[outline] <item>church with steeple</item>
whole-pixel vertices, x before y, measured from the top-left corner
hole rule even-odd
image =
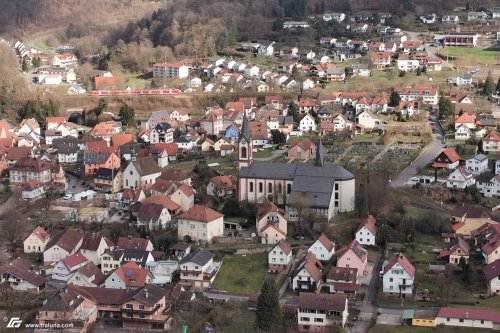
[[[324,157],[324,149],[321,139],[318,145],[314,163],[280,163],[252,161],[252,140],[248,125],[248,120],[245,114],[243,121],[238,142],[238,201],[246,200],[252,203],[264,203],[267,199],[278,205],[284,205],[287,216],[289,221],[297,221],[299,210],[306,208],[316,215],[329,219],[339,212],[348,212],[354,210],[355,184],[355,176],[340,165],[325,164]]]

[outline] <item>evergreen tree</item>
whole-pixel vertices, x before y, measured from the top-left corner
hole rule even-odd
[[[6,82],[3,82],[0,88],[0,111],[5,111],[5,110],[10,104],[12,100],[11,97],[11,93],[9,88]]]
[[[449,98],[445,98],[444,96],[441,96],[438,103],[440,115],[441,118],[445,118],[453,115],[455,111],[455,109],[454,105]]]
[[[124,125],[128,126],[134,123],[134,116],[135,112],[133,108],[127,105],[125,105],[121,107],[119,111],[119,116],[122,123]]]
[[[21,68],[23,72],[27,72],[29,68],[27,62],[25,58],[23,58],[22,63],[22,64]]]
[[[393,91],[390,96],[390,98],[389,105],[393,107],[398,107],[401,101],[401,98],[399,94],[395,91]]]
[[[489,72],[485,81],[484,80],[483,89],[483,94],[487,96],[489,96],[495,93],[496,87],[491,72]]]
[[[257,304],[256,319],[256,327],[261,330],[268,332],[274,330],[281,329],[281,312],[279,302],[279,298],[278,291],[273,280],[267,279],[264,283],[261,289],[261,292],[258,298]]]
[[[416,73],[417,76],[420,76],[422,72],[423,71],[419,68],[421,67],[418,67]]]
[[[293,117],[294,124],[299,122],[299,117],[298,108],[297,104],[292,101],[290,103],[288,107],[289,115]]]
[[[102,99],[99,99],[98,105],[96,109],[94,109],[95,117],[96,115],[96,120],[98,121],[99,116],[107,109],[108,103],[106,100],[101,98]]]
[[[36,56],[32,58],[32,64],[34,68],[39,68],[41,65],[41,61],[40,57]]]

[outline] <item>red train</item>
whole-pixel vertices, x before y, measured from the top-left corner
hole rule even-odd
[[[183,92],[179,89],[149,89],[145,90],[94,90],[89,94],[96,96],[107,96],[128,95],[167,95],[180,94]]]

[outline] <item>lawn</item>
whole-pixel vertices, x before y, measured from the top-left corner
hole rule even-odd
[[[383,144],[383,136],[367,134],[361,134],[363,135],[359,135],[355,136],[353,142],[356,143],[370,143]]]
[[[253,157],[256,158],[267,158],[272,156],[272,150],[270,149],[263,149],[265,150],[260,150],[256,152],[253,153]]]
[[[260,253],[262,254],[257,254],[242,256],[238,256],[231,258],[225,259],[219,272],[212,286],[214,289],[221,290],[225,290],[231,293],[246,294],[254,294],[258,292],[263,282],[267,276],[267,253]]]
[[[137,74],[129,73],[125,73],[122,75],[124,75],[127,85],[131,87],[133,89],[142,89],[149,88],[151,81],[146,79],[139,78]]]
[[[221,332],[228,333],[234,333],[249,332],[253,331],[254,327],[255,319],[256,315],[254,311],[247,311],[233,318],[233,320],[226,326],[222,328]]]
[[[429,332],[438,333],[450,333],[454,332],[465,333],[474,333],[486,331],[487,330],[479,330],[475,328],[469,328],[447,327],[426,328],[422,327],[403,326],[381,325],[375,325],[370,332],[373,333],[425,333]]]
[[[454,57],[453,63],[460,65],[466,65],[489,64],[497,64],[499,61],[500,50],[491,48],[475,48],[453,47],[447,47],[441,49],[439,53],[445,60],[447,56]]]

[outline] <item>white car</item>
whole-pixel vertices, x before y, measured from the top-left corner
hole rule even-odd
[[[70,193],[66,194],[63,198],[63,200],[68,200],[72,198],[74,196]]]

